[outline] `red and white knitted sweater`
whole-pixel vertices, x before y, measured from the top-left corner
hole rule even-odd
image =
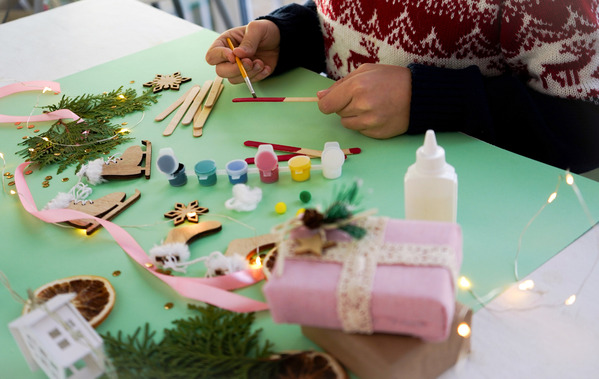
[[[540,92],[564,98],[590,99],[599,97],[599,0],[316,0],[321,26],[324,36],[328,74],[333,78],[343,77],[363,63],[380,63],[406,66],[411,63],[419,63],[448,68],[462,68],[472,65],[478,66],[484,76],[495,76],[509,70],[523,76],[530,86]]]

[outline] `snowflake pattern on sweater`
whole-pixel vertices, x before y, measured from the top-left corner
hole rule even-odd
[[[485,76],[496,76],[509,70],[525,78],[531,87],[542,93],[566,98],[591,99],[599,97],[599,11],[598,0],[317,0],[316,2],[325,43],[327,72],[332,78],[341,78],[365,63],[379,63],[406,66],[412,62],[448,68],[464,68],[471,65],[477,65]]]

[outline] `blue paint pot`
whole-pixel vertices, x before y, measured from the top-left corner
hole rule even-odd
[[[195,165],[194,169],[198,179],[200,185],[205,186],[212,186],[216,184],[217,180],[216,169],[216,165],[214,160],[202,160]]]
[[[172,174],[172,178],[169,178],[169,183],[173,186],[177,187],[185,185],[187,182],[187,176],[185,172],[185,168],[183,164],[179,163],[178,169]]]
[[[247,173],[248,171],[248,164],[243,160],[237,159],[239,160],[234,160],[227,163],[226,168],[227,173],[231,184],[247,183],[248,177]]]

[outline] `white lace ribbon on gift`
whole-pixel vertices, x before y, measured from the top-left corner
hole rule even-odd
[[[279,247],[279,253],[290,259],[306,260],[341,263],[342,267],[336,291],[337,305],[337,314],[345,332],[373,333],[373,327],[371,309],[371,297],[377,265],[439,266],[449,270],[455,283],[459,271],[459,267],[454,249],[450,246],[436,245],[392,243],[383,241],[388,218],[384,217],[370,217],[358,220],[354,223],[361,226],[368,231],[362,239],[349,242],[339,242],[333,247],[328,248],[322,256],[304,255],[299,256],[288,253],[293,252],[296,242],[291,239],[283,241]]]

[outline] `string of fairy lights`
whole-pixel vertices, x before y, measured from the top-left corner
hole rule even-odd
[[[597,240],[596,246],[599,246],[599,230],[594,227],[596,223],[584,199],[580,190],[576,184],[573,175],[567,170],[564,175],[559,175],[557,185],[540,208],[531,218],[522,230],[519,236],[517,248],[513,264],[514,272],[514,279],[517,284],[517,288],[521,291],[534,291],[535,287],[535,282],[531,279],[521,280],[519,272],[519,261],[522,251],[522,243],[528,230],[548,206],[554,203],[558,196],[559,191],[563,182],[574,191],[580,206],[584,212],[590,224],[591,230]],[[458,278],[457,286],[460,290],[468,292],[476,302],[490,310],[498,310],[489,307],[489,303],[499,294],[504,291],[506,287],[496,288],[481,296],[474,289],[471,280],[464,275]],[[561,305],[570,306],[574,304],[597,265],[599,261],[599,254],[596,254],[594,261],[578,286],[561,304],[546,304],[542,306],[552,307]],[[4,154],[0,151],[0,160],[2,160],[2,188],[4,194],[15,195],[17,192],[13,189],[8,190],[5,184],[7,179],[6,162]],[[470,327],[467,323],[461,323],[457,329],[458,334],[465,338],[469,337],[471,332]],[[122,128],[119,133],[128,133],[142,122],[145,116],[145,112],[143,112],[141,119],[134,125],[128,128]],[[40,94],[29,116],[30,119],[39,103]],[[47,86],[42,92],[42,94],[50,90]],[[101,141],[89,142],[91,144],[105,141]],[[105,140],[116,138],[116,135]],[[234,221],[238,221],[226,216],[224,216]],[[29,118],[26,123],[29,125]]]

